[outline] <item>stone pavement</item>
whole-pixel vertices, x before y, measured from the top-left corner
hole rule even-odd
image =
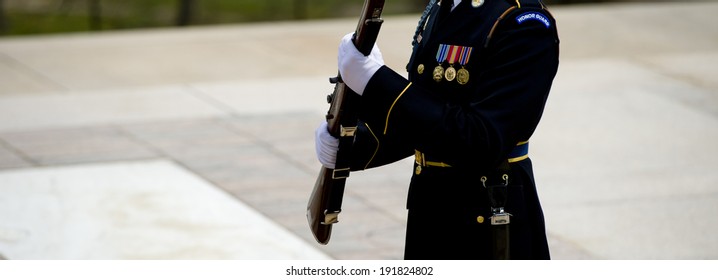
[[[401,259],[403,247],[406,189],[411,173],[411,159],[370,171],[353,173],[348,184],[343,213],[328,247],[315,244],[306,224],[305,205],[320,166],[314,156],[313,132],[328,107],[322,101],[332,88],[326,78],[336,72],[336,47],[341,36],[355,28],[355,18],[301,22],[288,22],[7,38],[0,39],[0,206],[0,255],[10,259],[73,259],[282,258]],[[718,217],[718,169],[716,141],[718,135],[718,29],[716,1],[699,2],[560,6],[553,8],[561,37],[561,64],[544,117],[532,142],[532,155],[554,259],[718,259]],[[387,17],[378,41],[388,65],[401,70],[410,52],[409,40],[418,19],[416,15]]]

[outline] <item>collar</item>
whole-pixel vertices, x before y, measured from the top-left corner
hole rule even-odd
[[[453,0],[453,4],[451,9],[452,11],[460,4],[462,0]],[[441,3],[445,2],[442,0],[440,4],[441,6]]]

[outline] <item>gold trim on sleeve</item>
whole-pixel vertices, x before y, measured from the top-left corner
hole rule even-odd
[[[368,124],[365,124],[367,128],[371,134],[375,139],[377,143],[374,153],[365,166],[364,169],[367,169],[370,164],[373,160],[377,154],[379,150],[380,146],[380,142],[378,138]]]
[[[391,112],[398,101],[409,88],[412,84],[412,82],[411,81],[397,97],[394,101],[389,109],[388,113],[387,113],[385,126],[383,134],[386,135],[388,127],[389,119]]]

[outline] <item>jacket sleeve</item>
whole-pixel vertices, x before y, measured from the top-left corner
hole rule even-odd
[[[367,123],[359,121],[352,149],[352,157],[351,170],[355,171],[368,169],[392,163],[414,154],[413,148],[406,145],[395,137],[388,137],[376,131]]]
[[[369,81],[362,99],[360,117],[383,137],[398,139],[410,147],[432,155],[440,155],[445,163],[455,165],[479,165],[483,167],[494,167],[504,160],[518,142],[528,140],[539,123],[558,65],[558,39],[554,20],[548,28],[545,23],[538,21],[519,22],[514,19],[520,15],[516,11],[498,24],[487,45],[481,73],[472,73],[472,79],[478,79],[478,84],[468,96],[466,102],[450,103],[440,96],[446,93],[433,92],[412,83],[386,66],[382,67]]]

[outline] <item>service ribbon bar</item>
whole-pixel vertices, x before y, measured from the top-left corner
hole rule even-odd
[[[449,45],[444,44],[440,44],[439,48],[437,52],[436,58],[438,63],[440,64],[447,60],[448,53],[449,49]]]
[[[473,48],[471,47],[461,47],[461,52],[459,62],[459,64],[463,66],[467,64],[469,61],[471,53]]]
[[[459,55],[461,47],[462,48],[464,47],[456,46],[453,45],[449,47],[448,60],[449,64],[453,64],[457,59]]]

